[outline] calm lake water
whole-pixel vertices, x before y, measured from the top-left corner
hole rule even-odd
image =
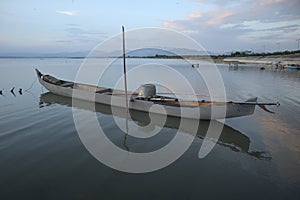
[[[270,107],[276,114],[270,114],[256,107],[255,115],[227,120],[220,138],[213,150],[203,159],[198,159],[198,153],[208,126],[208,121],[197,121],[200,127],[190,148],[175,162],[164,168],[150,173],[136,174],[121,172],[110,168],[95,159],[87,150],[80,140],[74,124],[71,99],[51,94],[36,81],[34,69],[38,68],[43,72],[68,80],[74,80],[82,59],[43,59],[0,59],[0,89],[4,91],[0,98],[0,199],[164,199],[300,199],[300,70],[260,70],[259,67],[241,66],[236,70],[230,69],[225,65],[218,66],[223,78],[228,99],[240,101],[257,96],[260,102],[281,102],[281,107]],[[146,152],[161,148],[173,138],[177,131],[180,120],[175,118],[169,118],[159,134],[148,140],[139,143],[132,137],[125,138],[123,133],[116,125],[109,106],[96,105],[96,115],[111,141],[124,149],[136,152]],[[161,63],[191,73],[193,69],[189,66],[182,66],[181,60],[128,59],[128,65],[150,63]],[[144,114],[136,112],[129,124],[145,125],[149,119]],[[94,113],[90,103],[82,102],[81,107],[75,108],[85,112]],[[113,73],[122,73],[122,68],[112,68]],[[15,96],[8,91],[15,86]],[[18,93],[19,88],[23,88],[23,95]],[[190,130],[181,130],[188,135]]]

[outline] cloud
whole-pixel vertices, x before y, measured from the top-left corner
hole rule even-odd
[[[227,49],[238,48],[243,49],[252,48],[256,49],[261,48],[262,43],[266,43],[273,44],[277,42],[281,42],[283,48],[292,49],[296,46],[292,43],[300,33],[300,12],[299,14],[300,1],[294,0],[255,0],[251,1],[243,0],[239,1],[235,0],[230,1],[222,0],[194,0],[199,9],[197,12],[192,12],[183,19],[171,20],[163,22],[163,27],[178,30],[191,36],[203,45],[206,45],[210,50],[213,49],[217,50],[221,47]],[[275,50],[276,46],[274,44],[270,51]]]
[[[193,12],[189,14],[187,18],[189,20],[196,19],[194,18],[199,18],[203,16],[203,13],[201,12]]]
[[[300,35],[300,19],[296,19],[296,20],[276,22],[271,22],[267,23],[261,22],[250,22],[244,23],[244,25],[239,27],[239,29],[243,29],[248,31],[245,34],[240,36],[240,39],[242,39],[254,42],[262,42],[262,41],[266,42],[270,41],[277,42],[281,42],[290,41],[297,37],[297,35]]]
[[[265,6],[271,4],[284,2],[284,0],[261,0],[260,3],[260,5]]]
[[[69,15],[69,16],[73,16],[77,14],[77,11],[74,10],[68,11],[57,10],[56,12],[60,14]]]
[[[207,24],[211,25],[215,25],[223,23],[226,19],[227,18],[233,15],[233,12],[229,11],[226,11],[222,13],[217,12],[216,14],[213,14],[207,22]]]
[[[69,27],[71,28],[67,28],[64,30],[70,34],[70,35],[75,36],[89,36],[94,35],[103,36],[107,34],[103,32],[99,32],[87,31],[79,27]]]
[[[163,23],[163,27],[165,27],[171,29],[177,30],[180,31],[186,31],[184,30],[188,31],[187,28],[187,26],[181,23],[180,23],[179,19],[178,21],[164,21]],[[182,21],[184,21],[183,19]]]
[[[79,25],[75,24],[66,24],[67,28],[64,29],[65,33],[66,33],[65,37],[63,37],[55,41],[59,44],[64,44],[69,45],[69,44],[81,46],[88,46],[88,48],[92,48],[99,43],[103,41],[103,39],[107,38],[107,33],[94,31],[86,30],[80,27]]]

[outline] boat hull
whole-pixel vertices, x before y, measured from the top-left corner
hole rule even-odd
[[[198,106],[171,106],[158,104],[154,102],[145,100],[141,100],[136,98],[131,98],[128,102],[129,109],[146,112],[183,118],[209,120],[221,119],[228,118],[239,117],[253,114],[255,109],[255,105],[249,104],[251,105],[246,104],[226,103]],[[46,89],[55,94],[60,95],[67,97],[71,97],[73,99],[73,103],[76,103],[76,99],[87,101],[119,107],[126,108],[125,95],[119,94],[111,95],[103,94],[95,92],[97,87],[88,85],[75,83],[72,87],[64,87],[60,85],[56,85],[43,80],[42,76],[39,76],[38,78],[41,85],[43,85]],[[255,102],[257,98],[253,98],[253,102]]]

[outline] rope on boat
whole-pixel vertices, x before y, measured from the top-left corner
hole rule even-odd
[[[33,86],[37,80],[37,76],[34,81],[32,83],[29,88],[25,90],[26,92],[30,90]]]

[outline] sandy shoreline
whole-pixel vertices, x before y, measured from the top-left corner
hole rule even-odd
[[[283,55],[279,55],[261,56],[257,56],[237,57],[228,57],[223,59],[222,61],[223,63],[234,64],[259,64],[266,65],[283,66],[287,65],[296,64],[300,65],[300,55],[298,52],[297,54]]]
[[[280,55],[276,55],[256,56],[250,56],[252,55],[246,56],[233,57],[229,56],[228,57],[224,56],[184,56],[184,59],[195,60],[207,61],[209,62],[213,61],[214,63],[221,64],[228,64],[232,66],[240,64],[255,64],[263,66],[274,67],[278,67],[280,68],[294,64],[300,65],[300,53],[294,53],[296,54]]]

